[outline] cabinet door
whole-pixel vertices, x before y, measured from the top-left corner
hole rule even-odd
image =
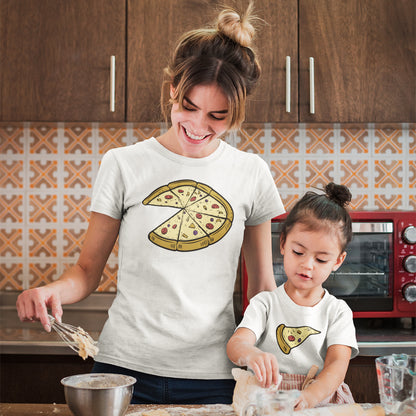
[[[0,52],[1,59],[0,84],[0,119],[4,121],[123,121],[125,114],[124,98],[125,72],[125,12],[125,0],[2,0],[0,4],[0,25],[1,29]],[[110,112],[110,55],[115,55],[115,112]]]
[[[258,37],[254,40],[262,69],[262,74],[253,96],[248,100],[246,122],[298,122],[298,53],[297,0],[263,0],[254,2],[259,17],[264,20],[262,25],[259,21]],[[290,84],[286,86],[286,56],[290,57]],[[290,108],[285,107],[288,99],[290,103]]]
[[[299,105],[300,121],[318,122],[416,122],[416,2],[412,0],[299,0],[299,57],[300,101]],[[310,114],[309,99],[309,57],[313,57],[315,62],[315,114]]]
[[[212,22],[216,17],[223,3],[221,0],[172,0],[168,2],[161,0],[128,0],[128,58],[127,77],[128,81],[127,98],[127,121],[153,122],[162,120],[160,104],[160,95],[164,69],[179,36],[185,31],[198,28]],[[255,41],[262,68],[262,78],[255,92],[248,102],[246,122],[297,121],[297,0],[257,0],[255,4],[256,13],[263,21],[259,20],[258,37]],[[292,100],[291,113],[286,113],[285,100],[285,55],[291,56],[292,73],[291,96]]]
[[[215,18],[215,8],[220,1],[180,0],[128,0],[128,26],[127,30],[128,56],[127,79],[128,86],[127,91],[127,121],[146,122],[152,122],[163,121],[160,104],[160,100],[163,77],[163,70],[166,66],[178,38],[185,31],[198,28]]]

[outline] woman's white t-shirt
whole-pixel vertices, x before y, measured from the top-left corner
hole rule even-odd
[[[284,208],[267,164],[259,156],[240,151],[222,141],[216,151],[204,158],[189,158],[170,152],[155,139],[155,137],[133,145],[111,150],[104,155],[93,191],[91,210],[121,220],[119,238],[117,294],[99,340],[99,352],[95,360],[159,376],[206,379],[231,378],[232,364],[226,356],[226,344],[235,329],[233,309],[233,292],[245,226],[260,224],[284,212]],[[222,237],[199,249],[188,251],[170,250],[152,241],[149,235],[168,220],[178,214],[182,207],[160,206],[143,203],[155,190],[177,181],[192,181],[214,191],[213,195],[220,195],[232,209],[231,227]]]

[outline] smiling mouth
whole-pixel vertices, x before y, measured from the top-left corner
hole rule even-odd
[[[207,137],[209,135],[205,135],[199,136],[200,135],[195,135],[187,130],[186,128],[182,126],[186,135],[191,139],[197,141],[201,141]]]

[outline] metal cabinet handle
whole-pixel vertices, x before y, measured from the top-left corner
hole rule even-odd
[[[110,61],[110,112],[115,112],[115,56],[111,56]]]
[[[314,59],[313,57],[309,57],[309,68],[310,88],[310,113],[313,114],[315,113],[315,93],[314,74]]]
[[[290,56],[286,56],[286,112],[290,113],[291,111],[291,60]]]

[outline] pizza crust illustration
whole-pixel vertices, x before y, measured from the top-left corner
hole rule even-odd
[[[291,350],[304,342],[310,335],[318,334],[321,332],[307,326],[297,327],[287,327],[283,324],[280,324],[276,330],[276,335],[278,344],[280,348],[285,355],[289,354]]]
[[[201,249],[220,240],[230,229],[233,219],[233,211],[229,203],[217,192],[207,185],[190,180],[179,180],[160,187],[143,200],[143,205],[164,206],[179,209],[176,213],[149,233],[149,240],[163,248],[175,251],[191,251]]]

